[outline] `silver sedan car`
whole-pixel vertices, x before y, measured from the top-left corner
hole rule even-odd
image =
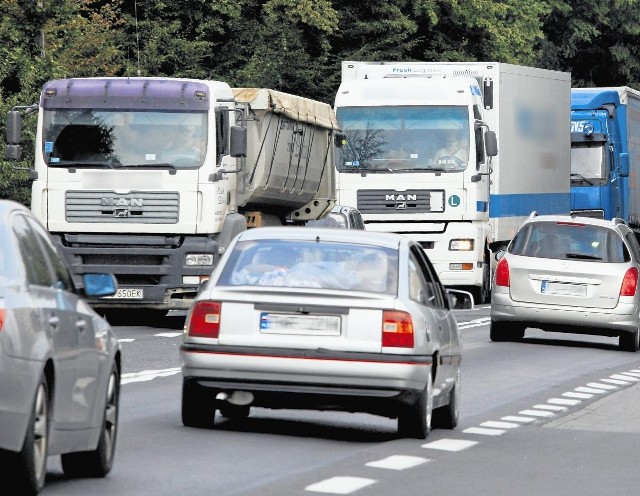
[[[432,427],[455,428],[458,418],[460,386],[461,338],[451,307],[472,308],[474,299],[468,292],[445,291],[423,249],[408,237],[355,230],[300,227],[265,227],[247,230],[236,237],[190,309],[180,350],[182,365],[182,422],[189,427],[214,427],[216,410],[224,417],[247,417],[252,407],[363,412],[398,419],[398,430],[401,436],[425,438]]]
[[[47,232],[26,207],[8,200],[0,200],[0,463],[5,483],[14,490],[11,494],[36,495],[45,485],[47,456],[59,455],[65,475],[72,477],[103,477],[111,470],[114,459],[118,417],[121,365],[121,348],[107,321],[102,318],[83,300],[82,295],[105,296],[114,294],[117,288],[113,274],[85,274],[83,289],[76,288],[66,267],[57,253]]]
[[[527,327],[549,331],[619,337],[620,349],[635,352],[640,348],[640,293],[637,288],[640,268],[640,247],[634,233],[621,219],[606,220],[568,215],[538,215],[534,212],[521,226],[506,250],[497,254],[499,260],[496,268],[492,293],[490,338],[494,341],[521,340]]]

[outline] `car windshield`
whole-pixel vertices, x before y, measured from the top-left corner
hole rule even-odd
[[[587,225],[576,222],[535,222],[526,224],[516,235],[509,247],[509,252],[513,254],[539,258],[568,259],[576,259],[609,263],[618,263],[630,261],[630,254],[622,238],[613,230],[603,226]]]
[[[314,288],[332,290],[353,290],[395,295],[397,291],[398,256],[395,250],[366,245],[308,241],[261,240],[239,242],[234,249],[217,282],[217,286],[270,286],[292,288]]]

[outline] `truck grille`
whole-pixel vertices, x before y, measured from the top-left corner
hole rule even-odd
[[[65,215],[66,221],[72,223],[110,223],[165,224],[174,224],[178,223],[180,203],[178,192],[163,192],[135,191],[124,194],[119,194],[112,191],[67,191],[65,201]]]
[[[444,212],[444,190],[416,190],[398,191],[390,189],[386,190],[359,190],[357,194],[357,207],[360,212],[364,214],[387,214],[391,213],[406,214],[440,212]]]

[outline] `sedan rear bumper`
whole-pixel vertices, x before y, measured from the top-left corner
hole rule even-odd
[[[393,416],[385,410],[386,406],[399,403],[412,404],[424,389],[431,374],[432,356],[385,355],[362,353],[336,352],[329,353],[317,350],[243,349],[215,346],[183,345],[181,350],[183,378],[219,392],[245,391],[252,393],[254,399],[252,405],[273,408],[300,408],[363,411]]]

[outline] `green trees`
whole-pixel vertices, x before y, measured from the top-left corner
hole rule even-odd
[[[105,75],[132,76],[165,76],[222,79],[234,86],[268,87],[332,103],[340,80],[340,63],[344,60],[404,60],[497,61],[571,71],[575,86],[629,85],[640,88],[640,63],[637,48],[640,44],[640,0],[570,2],[562,0],[345,0],[178,0],[0,0],[0,130],[4,130],[6,114],[13,106],[35,104],[42,84],[50,78]],[[5,142],[0,140],[0,196],[28,202],[28,173],[14,170],[14,165],[4,160]],[[33,161],[32,147],[35,119],[25,121],[23,168]]]

